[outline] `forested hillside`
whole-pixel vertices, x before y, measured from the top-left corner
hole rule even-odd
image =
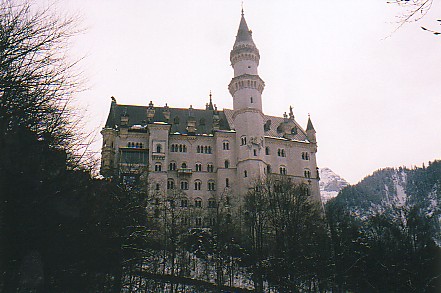
[[[434,161],[427,167],[408,169],[404,168],[394,169],[382,169],[367,177],[358,184],[344,188],[338,196],[325,206],[330,229],[338,287],[342,290],[353,290],[357,292],[374,291],[401,292],[439,292],[440,287],[441,259],[440,241],[441,199],[441,161]]]

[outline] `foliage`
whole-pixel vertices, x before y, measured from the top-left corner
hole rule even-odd
[[[388,169],[378,171],[355,186],[344,189],[338,197],[330,201],[326,207],[326,212],[331,234],[335,268],[335,276],[334,287],[340,291],[359,291],[363,292],[376,291],[399,292],[438,292],[441,287],[440,273],[441,251],[439,239],[440,199],[439,189],[441,181],[441,162],[435,161],[427,167],[417,168],[410,170],[402,168],[398,170]],[[407,196],[404,202],[392,202],[390,197],[396,195],[400,184],[405,186]],[[396,181],[399,174],[404,178],[398,186]]]
[[[245,211],[246,215],[245,222],[247,229],[247,246],[250,256],[250,266],[253,273],[255,286],[258,291],[263,291],[263,281],[269,282],[269,286],[279,291],[293,291],[310,290],[315,291],[320,289],[326,281],[326,274],[329,257],[328,241],[322,212],[320,206],[309,197],[309,190],[307,185],[299,185],[292,183],[285,177],[268,178],[255,184],[254,188],[245,196]]]

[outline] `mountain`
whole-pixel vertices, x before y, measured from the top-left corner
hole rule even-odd
[[[381,215],[397,220],[404,219],[404,225],[408,224],[406,219],[413,212],[418,213],[430,227],[433,238],[439,246],[441,243],[441,233],[440,229],[441,219],[441,161],[429,162],[429,166],[425,167],[409,169],[404,167],[396,168],[389,168],[381,169],[366,177],[356,185],[348,186],[342,190],[332,201],[328,201],[329,206],[339,206],[361,221],[365,221],[377,215]]]
[[[325,203],[330,199],[336,197],[339,192],[345,187],[349,185],[347,181],[340,176],[335,173],[329,168],[320,168],[320,192],[323,204]]]
[[[326,203],[325,211],[331,237],[331,243],[334,254],[335,278],[339,292],[441,292],[441,160],[419,168],[388,168],[379,170],[366,177],[357,184],[344,187],[337,196]]]

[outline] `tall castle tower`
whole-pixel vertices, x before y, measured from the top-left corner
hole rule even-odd
[[[260,57],[259,51],[254,43],[251,30],[248,27],[242,9],[242,14],[238,31],[234,45],[230,55],[231,64],[234,70],[234,76],[229,85],[229,91],[233,98],[233,121],[236,132],[237,171],[238,177],[244,177],[244,184],[242,184],[244,188],[254,180],[263,176],[266,169],[266,164],[264,161],[264,115],[262,111],[262,94],[265,84],[258,74],[258,68]]]
[[[226,202],[229,207],[240,207],[238,203],[257,180],[267,176],[278,178],[283,175],[294,183],[308,184],[312,197],[320,201],[319,180],[316,158],[317,146],[316,132],[310,118],[305,130],[295,119],[292,107],[281,116],[264,115],[262,107],[262,94],[265,84],[258,74],[260,55],[254,42],[242,11],[240,22],[233,48],[230,53],[230,61],[234,71],[234,76],[229,85],[229,90],[233,98],[233,109],[218,110],[213,104],[210,93],[210,101],[204,109],[161,106],[154,106],[153,102],[143,106],[119,104],[112,98],[109,115],[102,132],[103,140],[101,174],[130,185],[141,183],[148,185],[153,194],[159,195],[163,198],[174,195],[184,216],[182,220],[190,226],[209,227],[214,225],[217,208],[220,201]]]

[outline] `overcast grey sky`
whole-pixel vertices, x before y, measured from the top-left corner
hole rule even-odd
[[[436,19],[441,18],[441,6],[436,2],[424,19],[417,23],[407,24],[391,35],[397,25],[397,18],[403,11],[385,0],[287,1],[245,1],[245,16],[261,55],[259,74],[267,84],[262,99],[265,114],[281,116],[292,104],[297,121],[305,127],[309,112],[317,132],[318,142],[318,163],[320,167],[328,167],[354,184],[377,169],[386,167],[420,165],[427,161],[441,158],[441,39],[418,28],[423,25],[438,29]],[[232,101],[227,86],[233,76],[233,71],[229,63],[229,53],[232,48],[240,19],[241,0],[177,0],[145,1],[111,0],[75,1],[59,0],[60,10],[78,11],[82,15],[87,31],[75,39],[74,53],[79,56],[87,54],[83,64],[84,75],[88,78],[90,89],[78,95],[79,100],[87,107],[90,127],[101,128],[108,114],[111,96],[115,96],[118,103],[146,105],[151,100],[156,105],[203,108],[212,90],[214,102],[221,108],[232,108]]]

